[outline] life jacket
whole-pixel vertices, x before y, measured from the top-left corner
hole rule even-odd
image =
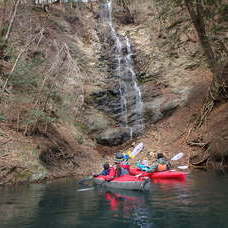
[[[157,171],[164,171],[168,170],[168,168],[167,164],[158,164],[157,169]]]

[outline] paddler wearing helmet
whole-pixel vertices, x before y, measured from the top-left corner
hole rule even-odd
[[[115,155],[114,163],[116,167],[116,176],[122,176],[126,174],[129,174],[129,170],[130,166],[128,163],[129,155],[125,154],[120,153],[122,152],[117,152]]]

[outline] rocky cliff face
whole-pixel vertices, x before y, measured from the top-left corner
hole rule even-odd
[[[116,7],[113,10],[113,25],[117,32],[119,37],[127,37],[132,45],[132,58],[136,75],[137,82],[142,95],[143,107],[143,119],[146,127],[144,130],[148,129],[151,125],[173,113],[179,107],[185,105],[194,86],[189,76],[197,72],[197,68],[202,67],[203,63],[197,42],[197,37],[193,28],[189,23],[186,15],[181,15],[178,8],[174,10],[176,14],[161,22],[160,16],[162,9],[156,6],[155,2],[147,1],[143,1],[143,4],[138,4],[137,8],[133,9],[130,15],[120,8]],[[101,22],[98,36],[105,39],[100,39],[102,47],[102,55],[101,62],[106,64],[106,70],[105,86],[90,94],[87,98],[88,104],[101,111],[103,115],[107,115],[113,120],[105,130],[101,130],[98,126],[97,132],[93,129],[96,134],[96,138],[97,142],[105,145],[117,145],[125,142],[131,138],[128,129],[123,129],[121,125],[120,114],[121,116],[121,96],[118,83],[113,76],[113,72],[116,62],[113,62],[113,58],[112,51],[113,47],[111,38],[106,35],[107,29],[103,28]],[[137,118],[133,113],[129,113],[129,118]],[[135,105],[133,100],[130,105]],[[133,94],[128,95],[133,97]]]

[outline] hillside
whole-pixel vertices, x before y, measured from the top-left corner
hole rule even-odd
[[[210,68],[198,33],[191,20],[186,7],[175,5],[169,10],[158,1],[141,0],[132,2],[129,6],[114,3],[112,11],[112,25],[121,41],[127,43],[123,38],[128,37],[130,45],[123,48],[130,49],[135,73],[143,105],[144,128],[142,133],[129,134],[129,128],[124,127],[119,111],[115,112],[115,106],[119,101],[119,84],[114,71],[116,63],[113,59],[114,41],[104,21],[105,6],[98,2],[61,4],[55,3],[44,9],[41,5],[23,3],[14,5],[1,3],[0,13],[1,17],[0,74],[1,97],[0,116],[0,154],[1,184],[37,181],[71,175],[82,176],[101,169],[102,162],[111,161],[115,151],[127,151],[138,142],[144,142],[145,148],[136,160],[146,158],[151,162],[157,152],[164,152],[168,158],[181,151],[185,153],[185,157],[177,163],[203,167],[208,166],[226,165],[227,152],[226,99],[217,100],[214,108],[203,120],[201,113],[210,86],[214,81],[213,77],[214,73]],[[221,46],[228,38],[227,33],[223,29],[228,21],[223,14],[227,8],[224,2],[224,10],[214,15],[220,27],[216,34],[214,50],[219,53]],[[138,119],[131,109],[135,104],[132,99],[128,107],[128,126]],[[222,52],[221,62],[228,57],[225,45]],[[226,64],[220,75],[227,76]],[[198,119],[202,120],[201,127],[198,123]],[[10,32],[6,42],[6,35]]]

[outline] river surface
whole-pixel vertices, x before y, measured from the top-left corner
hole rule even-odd
[[[48,228],[94,227],[101,228],[144,227],[142,228],[169,227],[174,228],[178,227],[185,228],[199,227],[201,228],[228,227],[228,175],[220,172],[209,173],[201,171],[194,171],[189,176],[185,183],[159,183],[153,184],[150,192],[116,191],[109,189],[94,189],[89,186],[81,186],[74,180],[62,180],[54,183],[25,185],[14,187],[4,187],[0,188],[0,228],[23,228],[27,227]]]

